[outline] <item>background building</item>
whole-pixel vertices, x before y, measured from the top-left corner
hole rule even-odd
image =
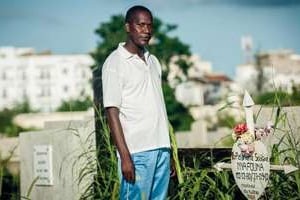
[[[82,98],[93,95],[90,82],[91,81],[92,73],[90,67],[94,62],[92,58],[88,55],[83,54],[79,55],[56,55],[46,52],[37,54],[33,48],[24,48],[4,47],[0,49],[0,109],[13,107],[16,103],[20,103],[27,100],[33,109],[37,109],[43,111],[53,111],[65,100]]]
[[[214,72],[212,66],[211,62],[202,59],[197,55],[194,54],[189,57],[183,56],[180,57],[176,56],[172,57],[170,67],[170,72],[168,75],[168,80],[171,86],[171,87],[175,88],[175,95],[177,100],[187,107],[194,107],[206,105],[214,105],[227,98],[228,93],[233,92],[240,92],[240,90],[235,88],[236,84],[225,74],[219,73]],[[180,59],[184,60],[190,65],[187,70],[186,74],[179,68],[177,61]]]
[[[257,55],[257,59],[256,64],[252,63],[244,64],[237,66],[236,73],[236,82],[244,88],[248,90],[253,93],[256,92],[258,83],[262,85],[261,86],[262,90],[267,91],[271,91],[277,88],[291,93],[293,85],[300,85],[300,55],[295,53],[291,50],[282,49],[278,50],[273,50],[262,52]],[[258,79],[259,75],[262,76],[260,80]]]

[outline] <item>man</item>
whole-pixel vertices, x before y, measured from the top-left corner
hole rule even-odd
[[[113,139],[118,151],[119,166],[121,185],[120,194],[120,198],[132,200],[139,199],[165,199],[167,195],[168,186],[170,175],[170,143],[168,129],[168,123],[164,100],[161,85],[161,66],[157,58],[149,53],[145,47],[150,41],[152,34],[152,27],[153,19],[151,11],[142,6],[134,6],[127,11],[125,21],[125,27],[127,34],[127,39],[125,43],[120,43],[117,49],[110,54],[103,65],[102,73],[103,95],[103,101],[106,111],[109,125]]]

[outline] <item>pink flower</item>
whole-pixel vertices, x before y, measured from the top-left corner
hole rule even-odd
[[[241,152],[246,152],[248,148],[248,145],[244,144],[240,144],[242,145],[239,145],[239,147],[241,150]]]
[[[255,128],[255,131],[254,129],[256,139],[259,140],[266,136],[267,135],[264,129],[260,128]]]
[[[255,133],[255,137],[258,141],[259,140],[266,137],[270,134],[274,127],[273,126],[269,121],[267,125],[265,128],[262,128],[256,127],[254,131]]]

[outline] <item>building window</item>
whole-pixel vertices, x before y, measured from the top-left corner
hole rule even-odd
[[[49,70],[47,70],[46,73],[46,78],[49,79],[51,78],[51,74]]]
[[[39,96],[42,97],[44,97],[49,96],[50,90],[50,89],[45,87],[41,87]]]
[[[66,68],[63,69],[63,74],[68,74],[68,69]]]
[[[24,97],[22,98],[27,98],[27,94],[26,89],[25,90],[24,88],[22,93],[23,95],[22,96]]]
[[[6,72],[3,72],[2,75],[1,79],[2,77],[2,80],[7,80],[7,77]]]
[[[84,96],[86,93],[84,89],[82,91],[81,89],[80,96]]]
[[[39,97],[43,97],[44,95],[44,88],[41,88],[40,90]]]
[[[42,70],[41,68],[39,78],[42,79],[46,78],[45,77],[43,68]]]
[[[26,80],[26,72],[24,70],[22,73],[22,80]]]
[[[51,75],[50,71],[46,69],[41,69],[40,72],[39,78],[42,79],[50,79]]]
[[[63,89],[64,92],[68,92],[69,89],[68,86],[64,86]]]
[[[86,77],[86,73],[83,69],[82,71],[82,78],[85,78]]]
[[[3,89],[2,94],[2,98],[6,99],[7,97],[7,93],[6,89]]]

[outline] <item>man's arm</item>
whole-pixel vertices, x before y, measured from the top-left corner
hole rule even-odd
[[[116,146],[120,155],[121,161],[121,165],[122,173],[125,178],[128,182],[134,182],[135,180],[135,175],[134,166],[126,143],[120,121],[119,116],[119,112],[118,108],[114,107],[109,107],[107,108],[106,109],[107,116],[108,118],[108,122],[113,139]]]

